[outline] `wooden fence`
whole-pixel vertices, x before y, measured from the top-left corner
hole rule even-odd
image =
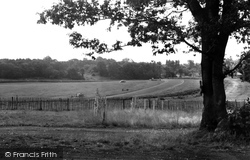
[[[13,97],[9,99],[0,99],[0,110],[28,110],[61,111],[83,110],[90,109],[94,109],[96,105],[96,99],[73,98],[61,99],[53,99],[31,98],[25,98]],[[203,101],[180,101],[162,100],[155,98],[148,98],[146,99],[138,98],[130,98],[122,99],[124,98],[108,99],[106,101],[106,106],[110,109],[129,109],[133,108],[135,109],[142,108],[140,109],[167,110],[183,110],[185,111],[198,110],[203,108]],[[240,107],[242,106],[247,102],[243,101],[227,101],[227,106],[234,107]]]

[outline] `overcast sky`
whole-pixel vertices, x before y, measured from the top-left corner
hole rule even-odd
[[[4,58],[15,59],[20,58],[41,59],[48,56],[59,61],[64,61],[75,58],[77,59],[90,58],[83,55],[83,50],[79,49],[73,49],[73,47],[69,45],[69,39],[67,34],[73,32],[74,30],[67,30],[59,26],[48,24],[45,25],[36,23],[39,17],[36,13],[42,11],[46,8],[50,8],[53,2],[58,2],[58,0],[7,0],[1,1],[0,10],[0,17],[1,21],[0,30],[0,59]],[[193,53],[186,54],[182,53],[174,54],[166,56],[167,55],[161,55],[153,56],[152,51],[149,45],[145,45],[139,48],[129,47],[126,48],[122,51],[100,55],[105,58],[112,58],[119,61],[125,58],[133,59],[136,62],[149,62],[152,60],[157,61],[161,61],[164,65],[166,60],[179,60],[183,63],[185,63],[189,60],[193,60],[198,63],[200,62],[200,53],[193,57]],[[121,40],[130,38],[124,29],[110,33],[106,32],[106,24],[102,23],[93,27],[86,27],[76,28],[80,29],[84,36],[91,38],[94,37],[100,38],[106,41],[111,42],[117,39]],[[243,49],[243,45],[237,44],[234,40],[230,40],[226,52],[227,57],[231,56],[236,60],[236,54],[240,54]],[[178,46],[179,50],[185,50],[186,46],[184,45]]]

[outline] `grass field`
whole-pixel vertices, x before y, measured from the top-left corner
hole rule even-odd
[[[83,93],[87,97],[91,97],[95,96],[96,89],[98,89],[101,95],[105,95],[118,94],[123,92],[122,89],[128,89],[131,91],[139,90],[147,87],[151,87],[164,82],[160,81],[138,80],[132,80],[125,83],[119,83],[119,81],[115,81],[93,82],[39,82],[27,82],[29,83],[24,82],[20,83],[0,83],[0,98],[7,98],[18,95],[20,97],[30,97],[53,98],[66,98],[74,96],[78,93]]]
[[[201,111],[190,112],[165,110],[165,111],[158,110],[152,111],[154,110],[132,109],[122,110],[114,109],[106,112],[106,120],[105,125],[111,127],[121,127],[144,128],[171,128],[196,127],[199,125],[201,117]],[[0,111],[0,126],[25,126],[60,127],[94,127],[103,126],[102,122],[103,118],[101,114],[94,115],[93,110],[71,111],[63,111],[59,112],[47,111],[35,111],[18,110],[14,111]]]
[[[176,92],[181,92],[194,89],[198,89],[199,85],[198,80],[192,80],[188,79],[184,80],[178,79],[168,79],[163,81],[138,80],[131,80],[124,83],[119,83],[119,81],[114,81],[92,82],[25,82],[13,83],[15,82],[9,83],[0,83],[0,98],[9,98],[14,96],[23,97],[28,97],[51,98],[68,98],[74,96],[78,93],[83,93],[85,97],[91,97],[95,96],[96,88],[102,96],[121,95],[125,93],[131,96],[135,96],[139,94],[142,95],[155,95],[166,94]]]

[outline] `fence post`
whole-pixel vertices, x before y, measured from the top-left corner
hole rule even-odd
[[[103,117],[102,124],[105,125],[106,123],[106,117],[107,113],[106,115],[107,109],[107,99],[105,96],[104,100],[104,104],[103,108],[104,106]]]
[[[155,111],[156,101],[157,100],[153,99],[153,111]]]
[[[134,97],[134,105],[133,109],[135,109],[137,106],[137,97]]]
[[[18,96],[16,96],[16,104],[15,108],[17,111],[19,103],[18,98]]]
[[[148,99],[149,103],[149,107],[147,108],[151,109],[151,101],[152,100]]]
[[[148,99],[144,99],[144,110],[146,110],[146,104],[147,106],[146,100]]]
[[[94,114],[96,117],[98,110],[99,106],[99,102],[97,101],[99,101],[98,97],[95,97],[94,108]]]
[[[134,107],[134,104],[133,97],[131,99],[131,109],[130,107],[131,111]]]
[[[164,102],[165,101],[161,100],[161,107],[163,111],[164,106]]]
[[[69,100],[69,98],[67,98],[67,105],[66,103],[67,107],[67,111],[70,111]]]
[[[11,106],[12,111],[14,107],[14,97],[12,97]]]

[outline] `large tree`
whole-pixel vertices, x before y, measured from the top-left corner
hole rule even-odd
[[[201,64],[203,92],[204,107],[200,129],[204,129],[212,131],[216,128],[219,122],[227,117],[225,103],[226,97],[224,87],[224,80],[225,76],[240,66],[241,61],[245,59],[245,55],[241,56],[239,63],[231,70],[223,73],[223,62],[225,54],[225,49],[230,36],[234,36],[238,41],[249,42],[250,24],[250,4],[249,0],[115,0],[106,0],[102,1],[94,0],[63,0],[51,6],[51,9],[45,10],[40,14],[40,18],[38,22],[44,24],[48,22],[71,29],[76,25],[93,25],[102,20],[110,20],[110,29],[113,26],[119,27],[123,26],[127,27],[131,40],[125,43],[117,40],[112,47],[95,39],[85,39],[80,33],[74,32],[70,35],[70,44],[77,48],[83,47],[92,50],[87,54],[91,56],[96,53],[103,53],[121,49],[125,46],[142,46],[142,43],[151,43],[153,54],[162,53],[168,54],[176,52],[175,47],[176,44],[185,43],[193,50],[202,54]],[[184,16],[191,12],[192,19],[187,23],[182,22]]]

